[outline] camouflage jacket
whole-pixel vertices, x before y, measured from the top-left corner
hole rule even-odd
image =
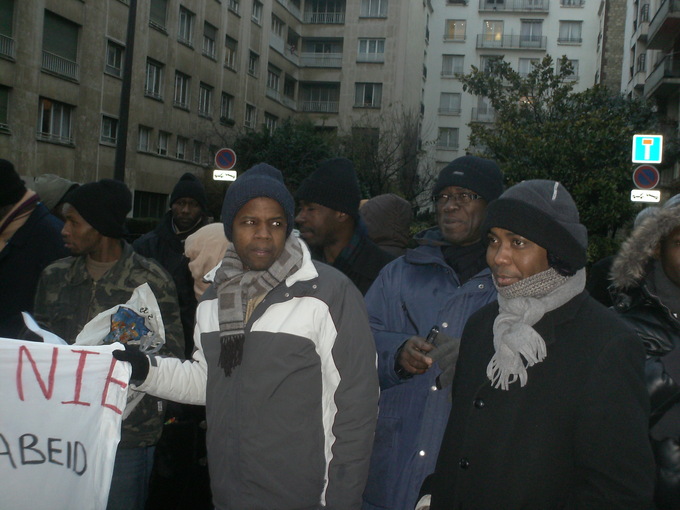
[[[60,336],[69,343],[73,343],[85,324],[98,314],[118,304],[124,304],[129,300],[135,288],[147,281],[154,294],[160,308],[167,340],[160,354],[183,356],[184,342],[175,287],[171,277],[158,263],[135,253],[129,244],[124,243],[122,257],[98,282],[94,282],[87,271],[85,256],[69,257],[54,262],[43,271],[37,288],[34,310],[34,317],[42,327]],[[164,416],[164,402],[147,394],[123,423],[120,447],[127,448],[155,445],[160,435]]]

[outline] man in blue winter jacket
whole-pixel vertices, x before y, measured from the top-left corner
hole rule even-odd
[[[433,471],[450,410],[450,386],[462,329],[471,314],[497,297],[485,259],[486,246],[481,237],[481,226],[488,204],[503,192],[503,175],[495,162],[473,156],[465,156],[455,160],[441,170],[432,193],[436,209],[437,226],[419,233],[415,238],[419,245],[385,267],[365,296],[368,312],[377,350],[381,393],[377,426],[367,485],[363,497],[363,510],[413,510],[422,482]],[[440,331],[433,343],[425,338],[434,325]]]

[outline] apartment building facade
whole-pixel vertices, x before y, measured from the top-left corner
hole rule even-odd
[[[457,75],[469,73],[472,65],[483,70],[490,58],[503,57],[522,75],[530,72],[532,64],[548,54],[556,61],[565,54],[574,67],[575,90],[583,90],[594,85],[598,69],[599,19],[600,0],[440,0],[433,4],[427,62],[428,74],[424,104],[423,141],[430,147],[439,168],[467,151],[471,122],[494,122],[494,112],[486,99],[466,93]]]
[[[427,0],[0,0],[0,155],[14,162],[20,173],[28,177],[51,172],[81,183],[114,175],[116,149],[123,136],[127,142],[125,180],[135,194],[134,216],[154,216],[165,211],[167,196],[180,175],[188,170],[202,177],[212,173],[214,153],[247,129],[275,129],[284,118],[305,116],[326,129],[349,130],[355,122],[378,127],[391,110],[420,110],[425,80],[422,63],[427,44],[427,23],[431,8]],[[136,5],[127,133],[120,133],[121,93],[124,81],[128,18]]]
[[[680,0],[629,0],[628,5],[625,30],[624,63],[622,73],[622,91],[630,96],[643,97],[652,101],[657,110],[662,134],[670,138],[677,138],[680,134]],[[658,167],[661,175],[661,186],[671,186],[680,179],[680,164],[663,161]]]

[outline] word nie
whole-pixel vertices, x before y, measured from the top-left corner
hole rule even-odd
[[[35,360],[27,346],[19,346],[16,376],[16,384],[18,395],[21,401],[25,401],[25,390],[24,373],[32,371],[43,395],[46,400],[51,400],[54,392],[55,384],[55,375],[57,368],[60,349],[53,347],[51,363],[46,377],[47,381],[43,377]],[[61,400],[62,404],[89,406],[92,403],[81,400],[81,391],[83,387],[83,375],[88,355],[99,355],[100,353],[83,349],[71,349],[70,352],[79,355],[78,365],[74,377],[74,391],[72,400]],[[114,405],[107,403],[110,384],[114,383],[123,388],[127,388],[127,383],[112,376],[117,359],[112,358],[108,374],[104,382],[100,405],[110,409],[121,415],[123,411]],[[60,377],[60,381],[65,380]]]

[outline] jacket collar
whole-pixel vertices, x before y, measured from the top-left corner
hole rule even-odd
[[[121,256],[111,269],[106,274],[107,280],[117,280],[123,277],[130,272],[130,262],[134,254],[132,246],[123,240],[121,240],[123,249]],[[86,266],[86,254],[73,257],[73,262],[66,275],[67,282],[71,285],[78,285],[91,279]]]

